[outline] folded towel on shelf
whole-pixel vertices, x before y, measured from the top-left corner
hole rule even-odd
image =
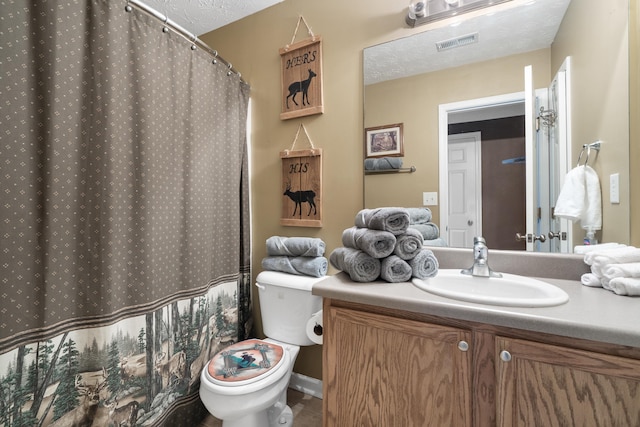
[[[371,209],[364,209],[358,212],[355,219],[355,225],[360,228],[365,228],[388,231],[396,235],[403,234],[406,230],[409,224],[409,214],[405,208],[387,207]]]
[[[338,247],[332,251],[329,258],[331,265],[337,269],[346,273],[350,276],[351,280],[358,282],[371,282],[376,280],[380,276],[381,268],[381,263],[379,259],[373,257],[358,249],[343,247]]]
[[[387,282],[395,283],[408,281],[412,275],[412,270],[410,265],[406,261],[395,255],[391,255],[381,260],[381,266],[380,277]]]
[[[425,279],[436,276],[439,268],[439,264],[437,259],[432,251],[428,249],[421,249],[413,259],[409,261],[409,264],[412,269],[412,276],[421,279]]]
[[[418,208],[406,208],[409,214],[409,220],[410,224],[425,224],[431,221],[432,217],[432,213],[430,209],[425,207],[420,207]]]
[[[589,230],[600,230],[602,226],[602,209],[600,183],[597,173],[589,165],[580,165],[569,171],[566,176],[554,209],[554,216],[568,219],[574,222],[580,222],[582,228]]]
[[[314,277],[321,277],[326,275],[328,268],[328,260],[323,257],[297,257],[277,256],[263,257],[262,264],[262,268],[265,270],[283,272],[291,274],[311,276]]]
[[[439,230],[438,226],[434,223],[428,223],[424,224],[415,224],[409,225],[409,227],[418,230],[422,235],[424,240],[433,240],[439,238]]]
[[[584,273],[581,277],[581,283],[586,286],[593,287],[603,287],[601,281],[599,277],[592,273]]]
[[[371,158],[365,159],[364,164],[364,170],[376,170],[397,169],[401,168],[403,164],[403,159],[400,157],[383,157],[379,158]]]
[[[415,257],[422,248],[424,240],[421,233],[417,230],[409,227],[404,234],[398,235],[396,239],[396,244],[393,253],[402,259],[408,261]]]
[[[640,296],[640,278],[618,277],[611,280],[609,284],[612,291],[619,295],[634,296]]]
[[[424,246],[443,247],[448,247],[448,245],[445,239],[443,238],[435,238],[437,239],[426,240],[425,238],[424,242]]]
[[[344,246],[361,250],[375,258],[383,258],[388,256],[393,253],[396,243],[396,236],[390,232],[379,230],[374,230],[366,228],[359,228],[354,226],[343,231],[342,238],[342,242]]]
[[[266,240],[267,254],[269,256],[295,256],[314,257],[323,256],[325,252],[325,244],[320,238],[292,237],[288,237],[272,236]]]

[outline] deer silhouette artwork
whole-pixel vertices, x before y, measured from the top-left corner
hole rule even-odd
[[[296,214],[298,207],[300,207],[300,214],[302,214],[302,209],[301,204],[307,202],[309,203],[309,212],[307,216],[310,216],[311,210],[313,207],[314,211],[314,216],[317,212],[316,205],[314,200],[316,193],[311,190],[291,192],[291,183],[289,182],[283,195],[287,196],[295,203],[295,207],[292,216]]]
[[[295,99],[297,93],[302,91],[302,102],[303,106],[309,104],[308,95],[308,89],[311,82],[312,78],[317,75],[309,68],[309,77],[305,80],[300,81],[290,84],[288,88],[289,92],[286,98],[286,106],[289,110],[289,98],[292,98],[293,103],[297,106],[299,105]]]

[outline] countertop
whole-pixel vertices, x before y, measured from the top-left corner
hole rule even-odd
[[[568,293],[569,301],[562,305],[550,307],[527,308],[487,305],[455,300],[429,293],[418,288],[410,282],[400,283],[390,283],[383,281],[364,283],[353,282],[346,273],[340,272],[313,285],[312,293],[322,297],[450,318],[557,335],[640,348],[640,297],[619,296],[608,290],[583,286],[579,281],[579,274],[575,281],[564,278],[534,277],[560,287]],[[578,269],[583,268],[575,262],[582,262],[580,257],[568,257],[565,262],[573,263],[573,267]],[[524,254],[528,268],[536,264],[536,258]],[[449,259],[451,251],[435,253],[438,258]],[[509,273],[520,274],[516,268],[509,268]],[[450,265],[443,266],[441,262],[441,268],[455,268]],[[555,269],[541,269],[537,271],[550,271]],[[513,257],[514,253],[508,253],[508,257]],[[568,268],[559,268],[565,272]]]

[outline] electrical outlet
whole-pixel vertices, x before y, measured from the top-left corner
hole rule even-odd
[[[426,206],[433,206],[437,205],[438,193],[436,192],[423,192],[423,205]]]
[[[615,204],[619,204],[620,202],[619,176],[619,173],[615,173],[610,175],[610,203]]]

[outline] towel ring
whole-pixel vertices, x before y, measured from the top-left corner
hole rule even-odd
[[[596,152],[595,158],[596,160],[601,146],[600,140],[590,144],[583,144],[582,149],[579,155],[577,166],[581,166],[581,159],[586,150],[586,158],[584,163],[583,166],[587,166],[589,162],[589,158],[591,153],[591,149],[594,149]]]

